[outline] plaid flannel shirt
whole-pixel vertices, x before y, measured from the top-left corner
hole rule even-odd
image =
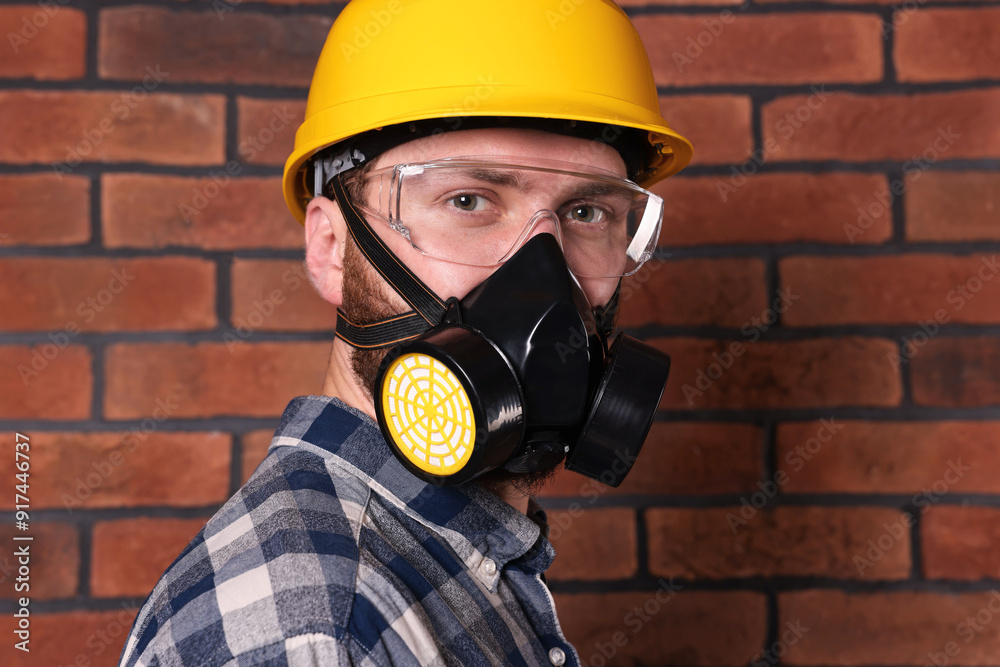
[[[248,482],[216,513],[161,577],[134,622],[119,664],[129,666],[249,665],[579,665],[577,654],[562,635],[551,596],[541,577],[555,553],[538,524],[475,484],[437,488],[408,473],[392,454],[374,420],[330,397],[307,396],[294,399],[285,411],[267,455]]]

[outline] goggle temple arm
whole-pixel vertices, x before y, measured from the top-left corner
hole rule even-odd
[[[663,201],[661,197],[650,193],[648,201],[636,233],[626,251],[627,256],[634,261],[641,262],[647,259],[647,250],[650,243],[657,231],[659,226],[658,222],[662,219],[663,207]]]

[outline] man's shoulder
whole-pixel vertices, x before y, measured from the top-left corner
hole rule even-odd
[[[296,447],[273,447],[254,473],[240,489],[207,523],[201,532],[206,556],[210,557],[217,579],[226,579],[263,564],[270,565],[286,557],[321,558],[336,556],[341,567],[331,570],[310,572],[315,576],[331,576],[343,572],[357,562],[358,550],[357,545],[362,519],[371,491],[363,481],[345,472],[317,453]]]
[[[250,478],[210,520],[162,576],[140,612],[125,652],[134,643],[139,654],[148,647],[182,659],[177,664],[224,664],[234,657],[293,637],[326,636],[341,640],[350,618],[359,557],[358,538],[370,490],[363,481],[337,468],[321,453],[294,446],[274,446]],[[124,664],[133,664],[136,653]]]

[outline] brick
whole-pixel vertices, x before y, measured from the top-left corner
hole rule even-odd
[[[245,433],[242,437],[242,459],[241,463],[242,483],[246,482],[265,457],[274,435],[274,429],[262,429]]]
[[[0,284],[33,285],[30,291],[13,290],[0,294],[0,309],[8,315],[0,329],[10,331],[51,330],[71,341],[81,331],[160,330],[205,329],[215,327],[215,266],[213,262],[191,257],[163,257],[138,259],[72,258],[0,258]]]
[[[1000,279],[992,280],[1000,270],[996,254],[955,256],[936,254],[908,254],[882,257],[831,257],[799,256],[779,261],[779,272],[783,286],[801,296],[801,300],[788,310],[781,324],[789,326],[813,326],[869,323],[874,324],[914,324],[920,322],[931,322],[932,331],[949,322],[981,324],[1000,322]]]
[[[237,328],[237,336],[244,340],[249,340],[255,330],[281,331],[320,330],[332,330],[336,324],[336,308],[320,297],[310,283],[307,272],[301,261],[236,259],[232,266],[232,325]]]
[[[173,11],[154,7],[130,6],[102,10],[99,18],[101,38],[98,51],[98,70],[101,78],[133,80],[142,79],[146,65],[158,65],[168,72],[170,82],[233,83],[307,87],[332,22],[329,17],[302,15],[286,16],[258,14],[245,10],[218,15],[214,12]]]
[[[782,135],[774,126],[808,102],[807,96],[785,96],[763,105],[761,114],[765,145],[771,140],[770,160],[840,160],[851,162],[894,160],[903,161],[904,170],[924,169],[940,160],[995,157],[1000,154],[1000,115],[995,113],[1000,103],[1000,88],[978,90],[892,95],[865,95],[838,92],[826,94],[826,100],[794,133]]]
[[[252,164],[284,165],[285,160],[293,152],[295,132],[303,120],[305,111],[305,100],[289,99],[261,99],[237,97],[238,117],[238,152],[242,161]]]
[[[921,348],[915,349],[910,360],[913,399],[916,404],[952,407],[970,407],[1000,404],[1000,340],[987,338],[937,338],[929,341]]]
[[[908,240],[925,241],[1000,240],[1000,173],[983,171],[930,171],[916,172],[906,178],[905,208],[907,212],[906,221],[906,235]]]
[[[811,421],[778,424],[776,439],[776,463],[789,478],[782,490],[787,493],[828,493],[913,494],[912,502],[923,510],[950,491],[962,493],[1000,493],[1000,481],[995,473],[1000,463],[1000,453],[994,445],[1000,438],[1000,422],[982,421],[954,421],[876,422],[833,419],[825,422]]]
[[[587,507],[605,495],[696,495],[737,493],[753,489],[761,474],[761,429],[750,424],[682,422],[654,422],[636,463],[620,487],[612,488],[573,472],[560,471],[541,495],[548,497],[574,496],[583,498],[582,506]]]
[[[902,3],[898,0],[823,0],[824,3],[839,5],[874,5],[878,4],[887,5],[897,5],[905,10],[909,9],[912,13],[911,7],[916,7],[916,5],[906,4]],[[790,2],[796,2],[799,0],[755,0],[760,4],[768,4]],[[942,3],[951,2],[989,2],[992,0],[937,0]]]
[[[156,398],[174,394],[177,405],[172,417],[211,417],[227,415],[266,417],[280,415],[290,400],[299,395],[316,394],[321,391],[329,358],[330,343],[236,343],[168,344],[122,344],[110,346],[106,352],[104,409],[106,417],[113,419],[141,418],[153,413]]]
[[[647,510],[650,570],[654,576],[688,579],[721,579],[751,577],[798,577],[817,576],[841,579],[906,579],[910,572],[909,528],[910,519],[897,510],[885,508],[829,507],[782,507],[760,510],[748,499],[747,505],[708,509],[656,508]],[[870,539],[881,547],[879,558],[870,565],[858,565],[857,558],[866,559]]]
[[[553,580],[608,580],[629,578],[635,575],[638,569],[636,526],[636,516],[634,510],[625,508],[587,509],[574,508],[565,510],[547,510],[550,527],[550,538],[558,556],[545,576]],[[593,538],[597,535],[601,536],[598,541]]]
[[[555,599],[561,625],[567,638],[578,651],[583,665],[606,664],[610,665],[661,664],[715,667],[743,664],[764,644],[766,629],[765,595],[753,592],[675,591],[670,598],[670,582],[662,582],[657,590],[615,593],[558,594]],[[608,662],[603,662],[609,653],[612,657]]]
[[[983,610],[992,617],[1000,608],[995,592],[957,593],[909,592],[849,593],[832,590],[810,590],[779,594],[779,627],[797,626],[795,643],[788,646],[782,662],[797,665],[933,665],[931,654],[943,661],[936,664],[973,665],[993,664],[1000,647],[1000,623],[980,624],[981,631],[975,632],[965,620]],[[943,653],[949,641],[958,652],[949,656]]]
[[[708,325],[737,327],[767,307],[765,268],[764,262],[758,259],[734,258],[730,259],[696,259],[672,261],[650,260],[636,273],[624,280],[620,294],[619,326],[630,327],[654,323],[665,325]]]
[[[223,187],[218,186],[229,178],[225,170],[219,170],[214,177],[198,178],[128,174],[103,175],[102,225],[105,245],[109,247],[152,247],[191,246],[214,250],[226,250],[240,248],[301,248],[304,244],[304,229],[294,220],[284,203],[278,178],[233,178]],[[140,218],[144,224],[134,224]]]
[[[224,98],[220,95],[184,95],[161,93],[149,94],[141,86],[142,96],[132,91],[119,92],[0,91],[0,126],[5,127],[5,140],[0,143],[0,161],[18,164],[52,162],[55,173],[70,174],[81,162],[136,162],[156,164],[209,165],[221,162],[224,157]]]
[[[5,647],[5,655],[9,655],[11,661],[3,663],[10,667],[36,667],[40,665],[66,666],[85,665],[89,667],[114,667],[123,649],[128,633],[142,600],[138,599],[106,611],[76,611],[53,613],[39,613],[31,608],[30,653]],[[0,622],[0,630],[7,638],[13,638],[14,620],[12,613],[6,613]]]
[[[133,596],[140,597],[148,595],[166,569],[202,528],[209,517],[195,519],[141,518],[97,522],[93,527],[91,569],[91,593],[96,597],[118,597]]]
[[[846,228],[859,219],[858,208],[875,200],[876,194],[887,190],[888,186],[884,176],[877,174],[828,173],[824,174],[776,173],[756,174],[757,163],[751,160],[742,165],[751,176],[746,177],[734,166],[730,176],[685,177],[668,179],[655,186],[653,190],[667,201],[660,238],[661,246],[727,245],[732,244],[810,242],[844,244],[850,241]],[[891,237],[891,213],[884,210],[865,222],[866,231],[854,241],[863,244],[881,243]]]
[[[1000,509],[989,507],[971,507],[937,506],[928,512],[921,525],[923,575],[930,579],[947,579],[968,580],[995,579],[1000,571]]]
[[[41,419],[62,420],[85,419],[89,417],[92,398],[93,384],[90,352],[85,347],[74,345],[59,347],[53,341],[33,346],[0,346],[0,366],[4,371],[0,376],[0,419]]]
[[[5,36],[13,55],[7,54],[0,62],[0,78],[31,78],[39,80],[63,80],[83,77],[85,70],[86,32],[86,17],[82,11],[55,5],[22,4],[0,7],[0,34]]]
[[[847,336],[840,338],[823,338],[782,342],[772,341],[754,341],[753,337],[730,341],[683,338],[656,339],[649,342],[672,356],[671,374],[660,407],[666,409],[701,409],[798,408],[832,406],[873,406],[886,407],[899,405],[902,395],[900,376],[885,361],[887,354],[897,348],[893,343],[884,339]],[[754,328],[752,332],[755,337],[761,329]]]
[[[267,4],[288,6],[303,5],[323,5],[328,4],[328,0],[263,0],[263,2]],[[231,8],[233,9],[219,8],[221,12],[228,12],[235,11],[236,3],[229,3]],[[224,17],[228,16],[228,14],[223,13],[219,14]]]
[[[662,86],[685,86],[713,84],[804,84],[818,82],[873,82],[881,79],[883,71],[881,21],[876,15],[843,12],[831,13],[818,12],[787,14],[745,15],[727,8],[718,14],[700,15],[665,14],[636,16],[632,19],[646,46],[657,83]]]
[[[90,239],[89,211],[90,207],[90,181],[86,178],[75,176],[59,177],[53,174],[0,175],[0,219],[4,219],[4,233],[0,235],[0,245],[68,245],[84,243]]]
[[[15,580],[19,563],[17,558],[13,555],[16,548],[22,545],[30,545],[30,597],[32,601],[50,600],[74,597],[77,593],[79,580],[78,573],[80,558],[78,533],[74,526],[63,522],[44,523],[31,519],[29,532],[16,531],[13,521],[4,522],[0,529],[0,540],[9,547],[4,549],[0,556],[0,598],[15,600],[25,595],[25,591],[15,591]],[[14,542],[13,537],[29,535],[33,538],[32,542]],[[30,475],[29,480],[33,488],[35,477]],[[10,479],[16,471],[11,469]],[[14,442],[12,436],[6,442]],[[14,509],[12,505],[7,505],[10,510]]]
[[[65,509],[72,512],[78,509],[167,505],[178,507],[199,507],[219,503],[228,498],[231,436],[222,433],[172,432],[155,432],[163,420],[150,418],[126,432],[30,432],[32,470],[45,472],[31,478],[31,506],[37,509]],[[0,472],[10,479],[14,473],[13,456],[10,462],[0,461]],[[164,396],[165,405],[171,397]]]
[[[691,165],[736,163],[745,159],[753,149],[751,124],[752,108],[749,96],[722,94],[718,95],[681,95],[660,97],[660,107],[670,126],[689,139],[696,148]]]
[[[917,82],[956,80],[990,79],[996,76],[996,64],[1000,59],[1000,42],[995,38],[1000,29],[1000,7],[978,7],[974,8],[935,8],[918,11],[897,11],[892,15],[895,28],[894,55],[897,77],[900,81]]]
[[[672,6],[708,5],[713,6],[740,5],[746,0],[615,0],[616,4],[624,8],[631,7]]]

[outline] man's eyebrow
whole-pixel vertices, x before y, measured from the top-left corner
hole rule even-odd
[[[605,183],[593,181],[571,190],[570,195],[574,197],[589,197],[609,195],[615,195],[622,198],[631,198],[631,191],[625,188],[609,183]]]
[[[496,185],[511,187],[522,191],[526,189],[526,184],[522,176],[516,172],[497,169],[485,168],[473,168],[468,172],[471,177]]]

